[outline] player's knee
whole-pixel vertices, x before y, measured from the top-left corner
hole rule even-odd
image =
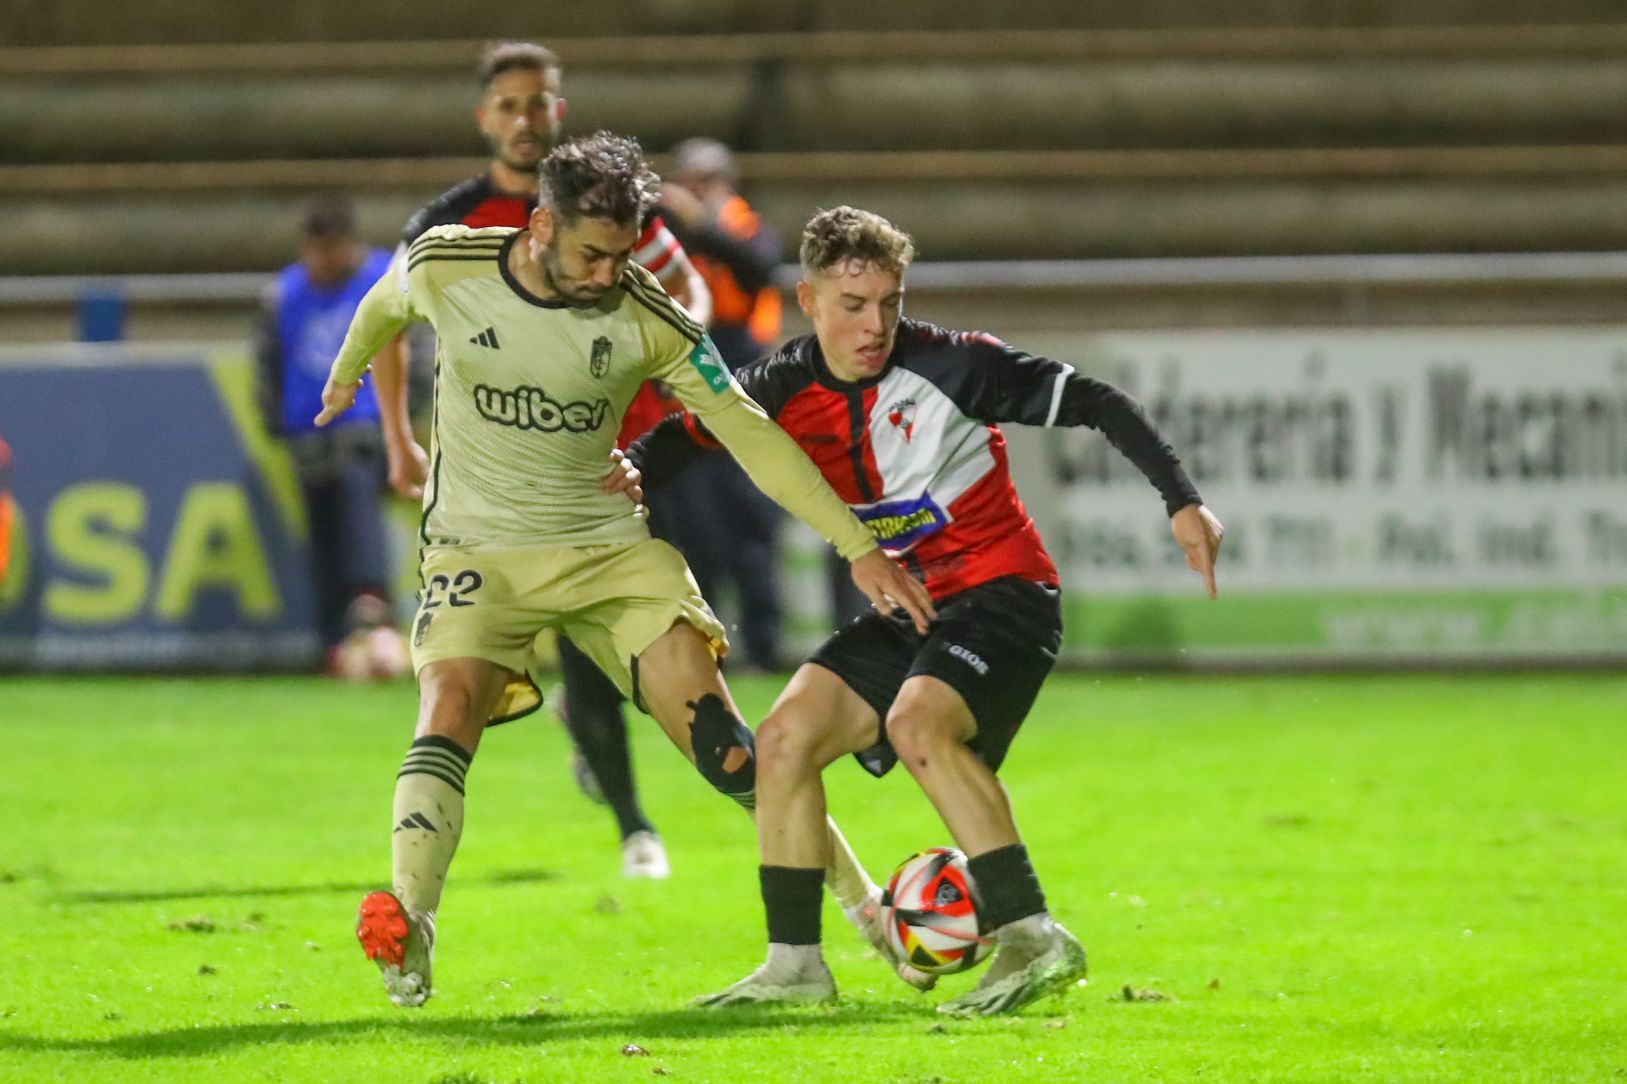
[[[689,726],[696,768],[713,787],[749,809],[755,806],[756,772],[756,752],[752,733],[719,696],[710,693],[686,704],[693,713]]]
[[[886,734],[901,762],[912,772],[929,763],[933,757],[942,753],[954,744],[954,739],[942,721],[921,710],[896,708],[888,714],[885,724]]]
[[[809,771],[817,771],[822,765],[818,763],[817,737],[807,720],[783,712],[769,714],[759,727],[756,736],[757,772],[766,781],[784,780]]]

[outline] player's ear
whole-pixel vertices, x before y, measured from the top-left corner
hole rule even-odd
[[[563,125],[567,110],[567,100],[561,96],[556,96],[554,107],[554,115],[553,119],[556,129]]]
[[[554,229],[554,220],[551,208],[540,205],[534,208],[528,221],[528,229],[540,244],[547,245],[552,241]]]
[[[814,297],[813,287],[804,279],[796,282],[796,294],[799,307],[805,316],[812,320],[813,315]]]

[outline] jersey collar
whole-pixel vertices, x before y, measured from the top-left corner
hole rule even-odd
[[[548,309],[562,309],[572,307],[569,302],[557,299],[547,300],[538,297],[522,285],[513,275],[509,266],[509,256],[512,248],[519,237],[525,235],[527,231],[520,230],[510,236],[503,244],[498,252],[497,259],[501,275],[504,281],[519,298],[537,307]]]
[[[808,363],[813,372],[815,381],[825,388],[844,394],[861,391],[874,387],[887,377],[895,366],[903,348],[905,326],[901,321],[893,348],[881,370],[873,376],[856,381],[843,381],[830,370],[815,334],[807,335],[805,352]]]

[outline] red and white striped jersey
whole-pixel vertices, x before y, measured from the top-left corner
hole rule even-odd
[[[889,554],[903,561],[938,599],[1008,574],[1055,586],[1057,571],[1012,483],[1001,422],[1092,427],[1099,430],[1157,486],[1170,513],[1200,500],[1196,489],[1139,405],[1121,391],[1051,359],[1027,355],[984,333],[951,331],[923,322],[902,320],[887,366],[875,377],[857,382],[841,382],[829,372],[814,335],[793,340],[777,353],[736,373],[744,389],[794,438]],[[671,417],[635,443],[630,454],[644,472],[646,486],[657,486],[703,449],[718,447],[695,418]]]

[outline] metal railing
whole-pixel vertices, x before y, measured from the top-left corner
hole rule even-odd
[[[978,63],[1183,59],[1332,60],[1368,57],[1416,57],[1601,56],[1627,52],[1627,25],[1613,23],[1473,26],[1175,28],[1171,29],[1068,29],[977,31],[827,31],[558,38],[547,42],[574,68],[784,63],[817,64],[973,61]],[[485,42],[474,38],[433,41],[337,42],[0,47],[0,71],[14,76],[237,73],[307,74],[313,72],[370,73],[468,69]]]
[[[1559,253],[1347,255],[1163,258],[1051,261],[980,261],[921,263],[909,269],[910,286],[926,290],[1000,290],[1181,286],[1282,286],[1326,284],[1593,283],[1627,281],[1627,252]],[[135,304],[233,303],[257,300],[274,278],[271,272],[141,274],[120,276],[0,276],[0,306],[73,305],[88,297],[114,297]],[[797,266],[787,264],[776,275],[781,286],[790,288],[801,274]]]

